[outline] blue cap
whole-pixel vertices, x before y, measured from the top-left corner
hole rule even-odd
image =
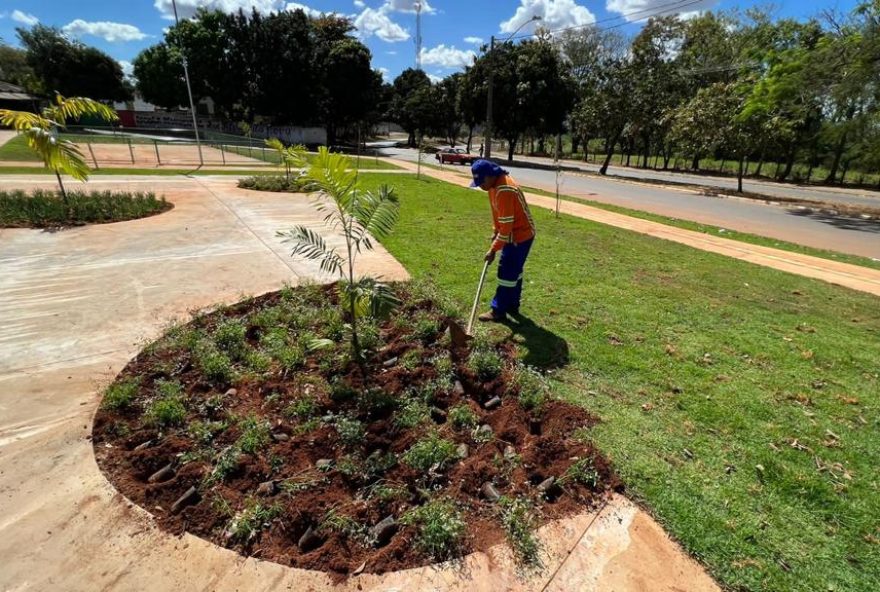
[[[506,174],[507,172],[495,163],[484,159],[479,159],[474,162],[471,167],[473,177],[473,181],[470,186],[473,187],[480,187],[487,177],[492,176],[500,176]]]

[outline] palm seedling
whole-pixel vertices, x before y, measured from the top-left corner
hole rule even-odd
[[[298,168],[306,163],[306,156],[307,152],[305,146],[301,145],[294,145],[286,146],[277,138],[271,138],[264,141],[267,146],[276,151],[285,167],[286,171],[286,178],[289,184],[292,168]]]
[[[347,314],[350,324],[350,341],[352,357],[363,369],[363,353],[358,334],[358,320],[367,316],[383,316],[399,303],[391,290],[371,277],[355,278],[355,257],[364,250],[373,250],[373,239],[381,239],[391,232],[399,216],[399,202],[392,189],[385,185],[374,191],[365,191],[359,185],[356,171],[352,170],[349,159],[343,155],[332,153],[325,147],[321,147],[313,164],[306,168],[302,178],[309,187],[317,191],[316,208],[325,213],[324,221],[327,226],[341,233],[345,241],[344,253],[330,246],[319,233],[306,226],[300,226],[277,234],[293,245],[292,255],[320,262],[321,271],[343,278],[340,303]],[[291,165],[298,168],[305,166],[303,151],[292,151]]]
[[[89,169],[82,154],[73,142],[59,138],[58,134],[59,128],[65,128],[68,119],[78,119],[84,116],[96,116],[108,122],[118,121],[118,116],[115,110],[108,106],[89,98],[79,97],[66,98],[56,93],[55,101],[42,110],[41,114],[26,112],[0,109],[0,124],[12,127],[25,136],[28,146],[41,157],[46,167],[54,171],[59,184],[62,197],[67,205],[67,196],[61,177],[62,172],[80,181],[88,180]]]

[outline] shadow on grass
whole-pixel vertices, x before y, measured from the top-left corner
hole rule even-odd
[[[520,359],[523,363],[543,370],[561,368],[569,364],[570,356],[568,343],[561,337],[536,323],[531,319],[521,314],[516,314],[508,318],[503,324],[511,330],[512,334],[508,339],[513,340],[516,335],[522,338],[515,341],[519,344],[525,346],[527,353]]]

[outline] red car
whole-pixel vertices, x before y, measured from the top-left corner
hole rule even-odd
[[[464,150],[459,148],[453,148],[449,147],[440,149],[435,155],[435,158],[442,164],[450,163],[454,164],[471,165],[477,158]]]

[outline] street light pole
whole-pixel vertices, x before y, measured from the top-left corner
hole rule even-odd
[[[487,94],[487,105],[486,128],[484,134],[484,158],[488,159],[491,158],[492,152],[493,114],[494,92],[494,59],[495,37],[494,34],[490,40],[490,48],[487,56],[489,56],[488,63],[489,68]],[[542,20],[541,15],[534,15],[532,18],[524,22],[506,38],[503,43],[507,43],[528,23]]]
[[[181,49],[182,60],[190,107],[192,116],[194,133],[199,155],[200,165],[204,165],[202,150],[199,135],[196,112],[192,93],[190,80],[188,72],[188,66],[186,54]],[[176,26],[179,25],[178,13],[176,6],[176,0],[172,0],[172,3]]]

